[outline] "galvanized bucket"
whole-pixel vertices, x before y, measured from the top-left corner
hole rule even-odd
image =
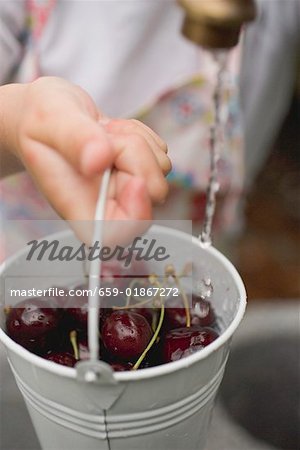
[[[242,318],[246,307],[246,293],[242,280],[234,267],[221,253],[211,246],[204,247],[199,240],[183,232],[154,225],[147,234],[155,238],[175,242],[178,250],[175,256],[174,266],[186,258],[191,247],[197,273],[202,277],[209,277],[214,284],[213,304],[221,330],[221,335],[206,348],[178,361],[137,371],[113,372],[103,362],[103,372],[99,383],[86,383],[79,380],[77,370],[59,365],[34,355],[9,338],[5,331],[5,316],[1,307],[0,338],[6,348],[9,363],[27,406],[42,447],[46,450],[88,449],[107,450],[185,449],[200,450],[204,448],[215,397],[222,379],[229,351],[230,341]],[[14,287],[18,289],[18,276],[23,277],[27,248],[3,263],[0,270],[3,300],[8,279],[11,275],[14,279]],[[59,234],[59,241],[72,246],[74,238],[70,231]],[[39,261],[32,275],[36,277],[36,288],[39,283],[38,273],[43,262]],[[69,277],[79,270],[71,261],[68,265]],[[61,271],[58,262],[57,272],[52,274],[52,286]]]

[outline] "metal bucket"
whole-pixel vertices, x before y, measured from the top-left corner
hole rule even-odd
[[[1,308],[0,339],[5,345],[9,362],[19,388],[22,393],[41,444],[42,448],[46,450],[88,449],[109,450],[183,449],[200,450],[204,448],[215,397],[222,379],[229,351],[230,341],[244,314],[246,303],[246,292],[242,281],[233,265],[218,251],[212,247],[204,247],[199,240],[185,233],[168,228],[153,226],[149,232],[150,236],[167,241],[174,240],[180,251],[176,252],[174,264],[186,258],[192,245],[193,256],[197,273],[202,277],[209,277],[214,283],[213,305],[221,330],[221,335],[206,348],[178,361],[137,371],[111,372],[103,362],[103,378],[98,384],[79,381],[76,369],[65,367],[43,359],[31,353],[9,338],[5,332],[5,320],[3,308]],[[14,276],[14,287],[18,289],[18,276],[23,276],[26,260],[26,248],[8,260],[1,266],[0,275],[4,288],[2,299],[7,287],[5,281],[10,276]],[[59,234],[60,240],[66,245],[72,245],[74,238],[70,232]],[[71,261],[68,265],[70,271],[69,276],[77,270]],[[37,274],[42,261],[36,267]],[[57,276],[53,273],[52,284]],[[58,263],[57,274],[61,271]]]

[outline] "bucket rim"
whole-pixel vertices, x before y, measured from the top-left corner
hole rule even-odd
[[[231,275],[236,285],[239,295],[239,302],[236,313],[231,323],[217,339],[201,350],[179,360],[172,362],[149,368],[141,369],[135,371],[113,372],[114,379],[118,382],[132,381],[153,378],[169,374],[187,368],[204,359],[221,348],[227,342],[228,342],[239,325],[244,315],[247,302],[247,296],[244,284],[237,270],[227,257],[214,247],[212,246],[203,245],[197,237],[188,235],[186,232],[159,225],[152,225],[151,228],[155,230],[170,230],[183,238],[192,238],[192,243],[214,256],[228,271]],[[10,350],[33,365],[52,373],[60,376],[76,380],[77,376],[76,367],[72,368],[60,365],[51,361],[46,360],[39,356],[32,353],[11,339],[0,326],[0,341]],[[27,248],[22,248],[2,262],[0,266],[0,276],[4,270],[25,252]],[[63,237],[70,234],[72,230],[64,230],[47,236],[50,237]]]

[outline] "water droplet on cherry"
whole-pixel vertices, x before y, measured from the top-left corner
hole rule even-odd
[[[122,310],[113,312],[106,320],[102,328],[101,335],[103,343],[107,350],[114,357],[126,361],[132,361],[139,357],[143,351],[144,351],[152,336],[152,331],[150,326],[146,319],[142,315],[129,311]]]
[[[175,329],[168,332],[165,336],[163,344],[162,343],[163,361],[166,363],[178,360],[190,355],[204,348],[216,339],[218,336],[217,332],[211,328],[197,326],[193,326],[188,328],[186,327]]]

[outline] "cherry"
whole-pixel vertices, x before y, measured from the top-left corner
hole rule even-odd
[[[10,309],[6,319],[6,326],[8,335],[14,340],[30,351],[40,353],[46,350],[50,345],[50,341],[54,339],[54,335],[58,328],[62,316],[61,311],[57,306],[55,299],[51,298],[34,298],[30,299],[27,299],[17,304],[16,307]]]
[[[142,315],[125,310],[120,310],[112,313],[106,320],[102,328],[101,336],[104,345],[112,357],[127,361],[133,360],[139,357],[145,349],[152,336],[152,331],[150,326],[146,319]]]
[[[141,363],[140,367],[138,368],[143,369],[157,366],[158,365],[162,364],[161,349],[161,344],[162,340],[160,339],[159,338],[159,342],[154,344],[154,345],[149,351]]]
[[[65,310],[66,314],[66,318],[69,319],[71,326],[81,330],[87,331],[88,317],[88,285],[80,285],[76,287],[75,286],[74,291],[80,291],[85,295],[71,296],[72,302],[73,303],[69,302],[69,307]],[[113,311],[112,307],[113,305],[122,306],[125,304],[125,298],[121,295],[116,296],[101,296],[100,301],[100,311],[99,309],[100,327],[101,327],[106,319],[111,313]]]
[[[195,325],[208,326],[212,325],[215,320],[214,313],[209,302],[193,295],[192,298],[192,306],[190,309],[190,313],[191,325],[194,326]],[[165,313],[165,328],[169,330],[186,326],[186,313],[181,297],[172,297],[167,303]]]
[[[54,294],[50,296],[53,297],[56,301],[58,307],[64,309],[68,307],[68,304],[70,300],[70,298],[68,295],[69,290],[67,288],[59,286],[54,285],[52,287]]]
[[[195,294],[187,294],[188,300],[184,295],[167,299],[165,309],[158,310],[149,303],[139,305],[146,291],[153,283],[147,274],[148,270],[147,266],[133,259],[129,267],[125,267],[124,263],[115,261],[103,264],[101,284],[105,294],[100,300],[99,323],[101,359],[109,363],[114,371],[119,371],[143,369],[183,358],[207,346],[218,336],[217,332],[207,326],[216,326],[216,318],[210,302]],[[42,356],[48,360],[73,368],[77,361],[90,359],[87,337],[88,313],[88,284],[81,284],[74,288],[84,294],[70,295],[70,290],[58,287],[56,288],[63,290],[63,295],[54,294],[47,298],[28,299],[21,302],[14,308],[9,309],[6,322],[8,335],[17,342],[29,350]],[[133,296],[127,302],[124,295],[113,296],[112,289],[117,287],[122,290],[130,284]],[[112,296],[105,292],[105,288],[110,288]],[[157,328],[153,336],[152,327]],[[147,347],[151,340],[151,349]],[[139,293],[138,288],[144,289]],[[120,307],[114,310],[113,306]],[[191,327],[185,325],[189,322]]]
[[[65,332],[60,334],[60,342],[56,346],[54,342],[51,348],[52,351],[63,352],[69,353],[73,355],[80,360],[86,360],[90,358],[90,353],[88,343],[88,339],[86,331],[80,330],[74,330]]]
[[[110,364],[111,368],[115,371],[127,371],[132,369],[133,365],[132,363],[128,362],[111,362]]]
[[[114,311],[113,306],[122,307],[125,305],[125,296],[121,295],[116,295],[118,296],[105,296],[101,297],[100,302],[101,306],[100,311],[100,327],[102,328],[103,325],[105,321],[113,311]]]
[[[44,356],[45,359],[56,363],[62,365],[70,367],[74,367],[77,362],[77,361],[74,356],[70,353],[61,351],[61,352],[50,351],[50,352],[45,355],[47,356]]]
[[[141,315],[146,319],[150,326],[152,326],[153,314],[154,316],[155,312],[154,309],[145,307],[134,307],[130,308],[130,311]]]
[[[81,284],[72,289],[72,294],[68,303],[68,307],[66,310],[67,317],[72,319],[75,324],[81,329],[87,329],[88,313],[88,286],[85,284]],[[84,295],[74,295],[75,291],[81,292]]]
[[[165,336],[163,344],[162,343],[163,361],[166,363],[178,360],[182,358],[190,355],[202,349],[215,340],[218,336],[217,332],[211,328],[198,326],[193,326],[188,328],[186,327],[170,330]]]

